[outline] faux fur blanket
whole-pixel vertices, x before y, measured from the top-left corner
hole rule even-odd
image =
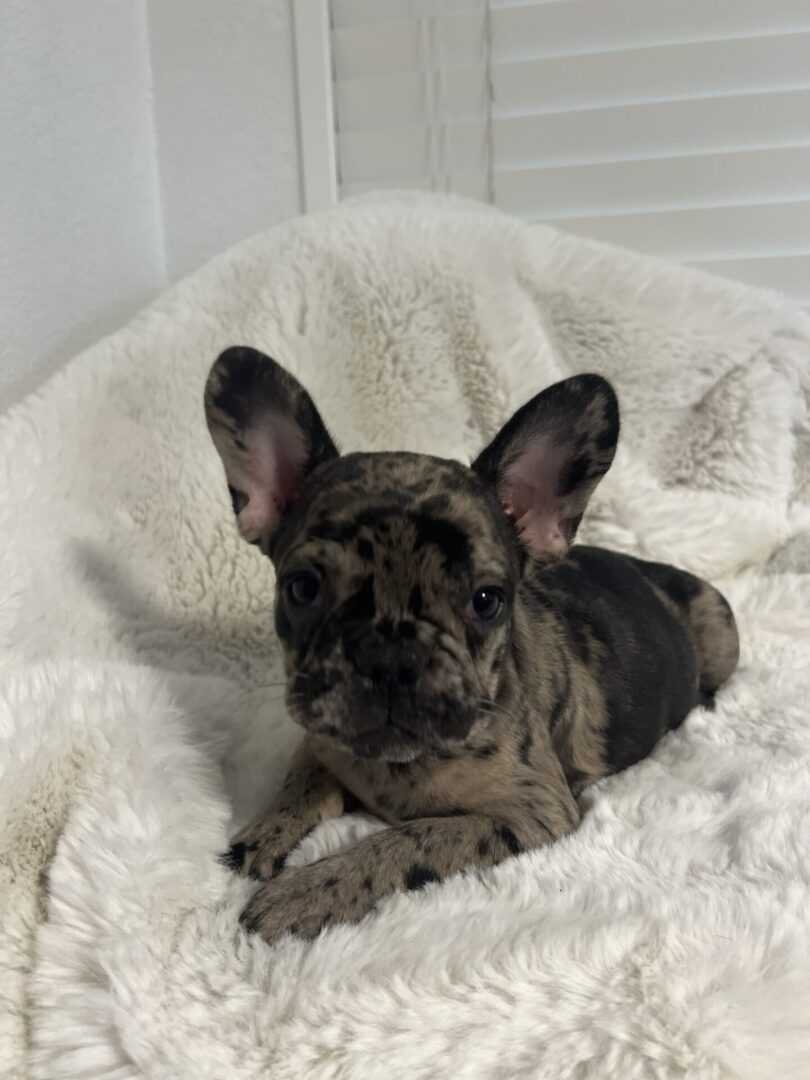
[[[805,1078],[810,1076],[810,571],[810,320],[779,297],[518,222],[463,200],[404,194],[365,198],[251,238],[181,283],[120,332],[79,357],[0,423],[0,651],[4,683],[0,712],[0,1075],[9,1078],[391,1078]],[[234,828],[260,809],[280,780],[297,735],[283,708],[269,562],[237,537],[221,469],[204,424],[201,397],[207,370],[220,349],[235,343],[257,345],[290,367],[307,385],[344,448],[401,448],[470,458],[514,408],[544,385],[574,372],[595,370],[613,379],[623,404],[623,447],[586,520],[580,539],[679,564],[718,583],[738,611],[742,664],[712,712],[697,710],[648,760],[584,793],[585,819],[575,834],[548,849],[386,901],[359,926],[329,928],[313,944],[287,938],[272,949],[238,929],[237,917],[251,886],[232,877],[215,859]],[[381,825],[357,814],[323,826],[297,852],[303,863]]]

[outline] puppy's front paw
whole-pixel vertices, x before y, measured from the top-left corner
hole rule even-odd
[[[268,881],[277,876],[284,867],[287,857],[300,841],[302,833],[296,818],[272,815],[246,827],[233,838],[229,850],[220,856],[220,861],[227,867],[240,875]]]
[[[289,870],[256,892],[240,917],[241,924],[250,932],[257,932],[267,943],[272,943],[287,932],[306,939],[314,938],[326,926],[336,923],[353,923],[359,921],[375,904],[368,890],[353,887],[351,878],[341,878],[334,862],[339,856],[308,866]]]

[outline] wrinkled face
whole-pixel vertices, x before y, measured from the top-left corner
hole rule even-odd
[[[333,740],[359,757],[405,762],[424,755],[453,754],[484,739],[502,679],[502,659],[510,644],[520,571],[528,555],[544,560],[564,556],[593,489],[610,466],[619,432],[618,406],[612,387],[598,375],[577,375],[546,388],[518,410],[469,468],[451,461],[407,453],[352,454],[342,458],[311,398],[301,384],[275,361],[254,349],[236,346],[222,353],[211,369],[205,391],[206,421],[223,463],[241,535],[271,555],[277,571],[276,627],[285,651],[290,709],[304,727]]]
[[[455,753],[484,735],[499,680],[499,668],[511,634],[511,612],[520,571],[520,554],[514,531],[495,500],[471,470],[453,462],[412,454],[355,454],[318,468],[275,538],[270,551],[277,570],[276,628],[285,651],[290,712],[306,729],[333,739],[359,757],[405,762],[426,754]]]

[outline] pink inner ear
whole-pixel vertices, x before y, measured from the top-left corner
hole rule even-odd
[[[538,555],[553,558],[560,557],[566,552],[568,544],[561,527],[567,504],[555,496],[560,471],[565,461],[564,451],[555,440],[547,434],[531,436],[524,445],[520,454],[506,468],[500,484],[500,494],[505,510],[514,520],[525,545]]]
[[[280,517],[294,499],[299,488],[307,451],[303,436],[297,425],[286,417],[271,413],[258,418],[243,436],[245,449],[233,448],[229,473],[229,483],[248,497],[248,501],[237,517],[240,530],[247,540],[254,541],[273,529]]]
[[[562,506],[559,501],[547,496],[532,485],[516,477],[506,477],[502,490],[504,509],[514,520],[523,543],[537,554],[555,558],[564,555],[568,546],[561,529],[561,518]]]

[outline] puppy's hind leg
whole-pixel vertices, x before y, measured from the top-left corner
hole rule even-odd
[[[695,640],[699,670],[699,693],[704,704],[709,704],[720,686],[727,681],[736,669],[740,650],[739,637],[735,619],[729,604],[719,591],[707,583],[701,581],[701,588],[688,602],[687,617]]]

